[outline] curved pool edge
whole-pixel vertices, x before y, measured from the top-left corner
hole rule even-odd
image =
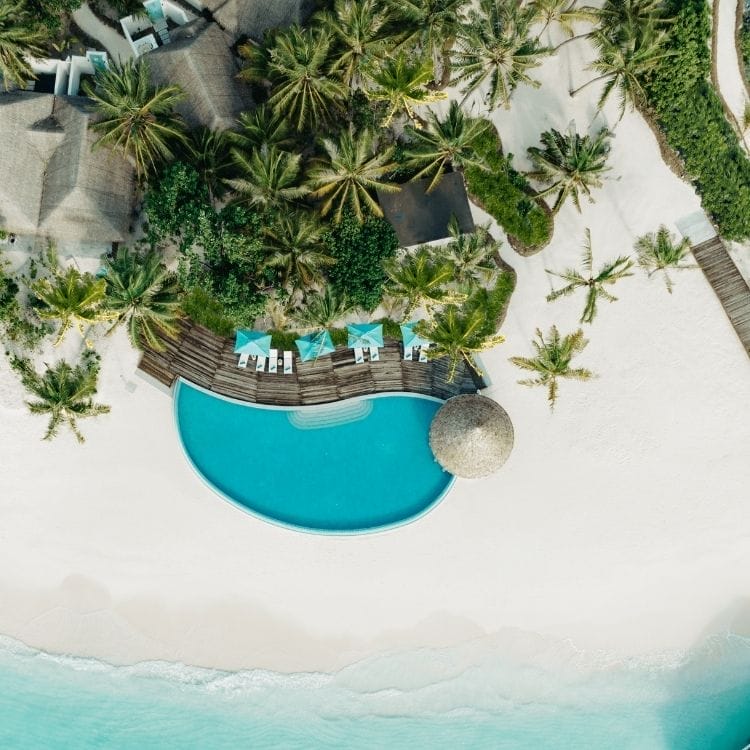
[[[270,405],[244,401],[220,394],[198,385],[178,375],[171,388],[173,421],[182,452],[192,470],[206,487],[239,510],[256,519],[290,531],[321,536],[351,536],[370,535],[388,532],[407,526],[419,520],[436,508],[453,487],[457,477],[447,472],[449,479],[443,490],[426,506],[418,513],[404,520],[378,526],[359,529],[321,529],[291,524],[253,510],[233,498],[215,485],[202,473],[193,460],[184,442],[179,425],[177,409],[179,391],[183,384],[216,398],[247,408],[256,408],[285,411],[293,411],[328,407],[333,404],[351,401],[392,396],[404,396],[444,403],[443,399],[427,395],[401,391],[385,392],[362,395],[323,404],[290,406]]]

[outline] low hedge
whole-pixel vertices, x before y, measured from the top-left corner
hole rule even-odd
[[[649,107],[668,142],[681,156],[687,173],[701,197],[704,208],[726,239],[741,240],[750,237],[750,161],[740,146],[737,136],[727,121],[719,98],[709,82],[711,64],[709,46],[711,23],[708,3],[703,0],[669,0],[666,14],[676,17],[667,43],[671,52],[643,82]]]
[[[535,200],[524,176],[514,170],[511,163],[512,157],[503,155],[499,136],[493,126],[479,139],[477,150],[489,167],[489,172],[472,166],[464,172],[469,194],[473,201],[490,214],[508,234],[527,248],[540,248],[550,240],[552,232],[552,219]]]

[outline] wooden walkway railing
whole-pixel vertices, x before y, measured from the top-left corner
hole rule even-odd
[[[255,372],[250,361],[246,370],[238,368],[232,340],[221,337],[190,321],[182,321],[177,339],[164,339],[165,351],[159,352],[149,349],[142,354],[139,369],[168,387],[179,377],[222,395],[254,403],[289,406],[327,403],[357,396],[383,392],[412,392],[444,399],[463,393],[473,393],[486,385],[467,365],[461,365],[452,384],[447,382],[449,363],[445,358],[424,363],[403,360],[401,343],[388,340],[380,352],[380,362],[355,364],[352,349],[338,348],[332,355],[323,357],[313,362],[302,362],[295,351],[293,374],[284,375],[281,365],[277,374]]]
[[[720,237],[716,236],[692,247],[693,255],[715,292],[749,357],[750,355],[750,288],[734,263]]]

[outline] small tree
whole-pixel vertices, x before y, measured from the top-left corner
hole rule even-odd
[[[537,354],[533,357],[511,357],[510,361],[521,369],[536,373],[536,377],[517,381],[521,384],[529,387],[542,386],[547,387],[549,407],[553,410],[558,394],[558,378],[572,379],[584,381],[595,376],[588,368],[571,368],[571,360],[589,344],[584,337],[583,330],[579,329],[573,333],[561,338],[557,326],[552,326],[546,340],[540,329],[536,329],[536,339],[531,342]]]
[[[668,273],[668,269],[683,270],[698,267],[694,264],[683,263],[690,253],[690,243],[688,237],[677,242],[665,225],[661,225],[656,233],[649,233],[637,239],[635,246],[638,256],[638,265],[646,271],[649,278],[659,271],[663,274],[667,289],[671,295],[673,288],[673,283]]]
[[[487,226],[477,226],[473,232],[463,234],[454,215],[451,219],[448,228],[452,238],[451,242],[441,250],[442,257],[452,266],[455,281],[460,287],[470,289],[480,282],[490,283],[498,271],[494,258],[500,244],[495,242],[490,234]]]
[[[307,296],[302,307],[293,315],[295,323],[304,329],[311,329],[330,328],[339,320],[354,309],[351,303],[345,295],[339,293],[330,285],[326,285],[323,291],[314,293]]]
[[[593,269],[593,256],[591,242],[590,230],[586,227],[585,234],[584,251],[582,261],[582,271],[575,269],[568,269],[561,273],[546,269],[549,274],[563,279],[569,283],[559,290],[554,290],[546,297],[547,301],[553,301],[563,296],[571,295],[581,288],[586,289],[586,302],[580,322],[585,323],[592,323],[597,311],[597,302],[600,297],[614,303],[617,299],[604,288],[614,284],[620,279],[633,275],[630,271],[634,262],[626,256],[621,256],[603,265],[594,276]]]
[[[89,351],[84,354],[80,363],[73,366],[64,361],[60,361],[40,375],[27,358],[11,357],[11,366],[20,376],[22,384],[36,399],[25,402],[32,414],[48,414],[50,418],[43,440],[49,440],[57,435],[61,426],[66,423],[80,444],[85,441],[77,426],[78,419],[91,417],[110,412],[110,406],[94,403],[92,398],[96,393],[96,386],[99,369],[99,361],[97,355]]]

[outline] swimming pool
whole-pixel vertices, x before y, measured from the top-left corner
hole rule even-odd
[[[197,473],[217,492],[248,511],[271,521],[307,531],[342,533],[373,531],[415,519],[436,504],[454,481],[434,460],[428,442],[429,425],[442,402],[428,397],[412,395],[386,395],[353,399],[323,406],[286,408],[252,405],[218,396],[184,381],[178,381],[174,394],[176,425],[186,453]]]

